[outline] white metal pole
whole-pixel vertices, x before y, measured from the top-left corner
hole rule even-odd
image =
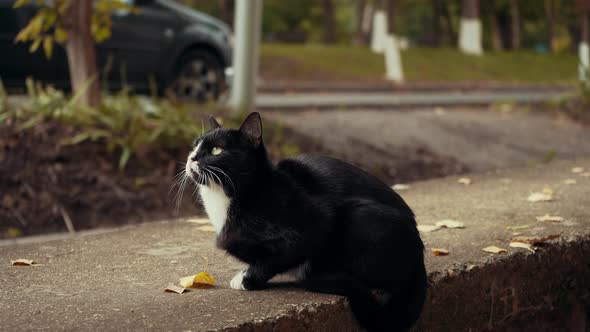
[[[229,103],[231,108],[238,112],[241,111],[249,112],[253,109],[255,104],[256,84],[256,79],[258,68],[258,50],[261,33],[262,7],[262,0],[236,0],[236,7],[234,19],[234,29],[235,41],[233,53],[234,74],[231,93]]]

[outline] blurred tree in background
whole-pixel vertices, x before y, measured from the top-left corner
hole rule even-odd
[[[482,0],[480,12],[483,26],[483,47],[490,50],[502,50],[531,49],[541,53],[574,50],[580,38],[579,25],[579,17],[575,9],[575,0]],[[315,43],[366,44],[373,12],[379,1],[389,0],[264,0],[263,37],[264,41],[296,43],[309,42]],[[443,46],[456,47],[462,0],[398,0],[398,10],[396,16],[397,34],[406,38],[413,45],[434,47]],[[222,19],[232,25],[234,0],[209,1],[205,0],[180,0],[183,2]]]
[[[78,102],[85,105],[97,106],[100,102],[100,88],[98,82],[98,70],[96,60],[95,42],[101,42],[111,37],[112,23],[111,15],[117,11],[135,11],[133,7],[120,0],[35,0],[19,0],[14,3],[15,9],[25,6],[37,6],[39,9],[24,28],[19,33],[16,38],[16,42],[31,42],[30,52],[35,52],[42,44],[46,57],[51,58],[55,44],[63,44],[66,50],[72,91],[78,95]]]

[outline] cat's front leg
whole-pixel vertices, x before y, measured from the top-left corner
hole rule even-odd
[[[237,273],[230,282],[230,287],[237,290],[255,290],[264,288],[269,280],[275,275],[267,272],[264,268],[251,265],[247,268]]]

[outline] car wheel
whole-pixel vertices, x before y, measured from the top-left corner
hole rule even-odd
[[[217,100],[224,88],[225,84],[222,66],[215,55],[210,52],[203,50],[194,50],[186,53],[179,60],[169,89],[175,97],[186,101],[204,103]]]

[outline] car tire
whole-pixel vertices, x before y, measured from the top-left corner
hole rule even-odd
[[[188,51],[181,56],[177,62],[169,88],[170,93],[178,99],[189,102],[205,103],[215,101],[218,99],[225,88],[225,82],[223,66],[216,56],[210,51],[197,49]]]

